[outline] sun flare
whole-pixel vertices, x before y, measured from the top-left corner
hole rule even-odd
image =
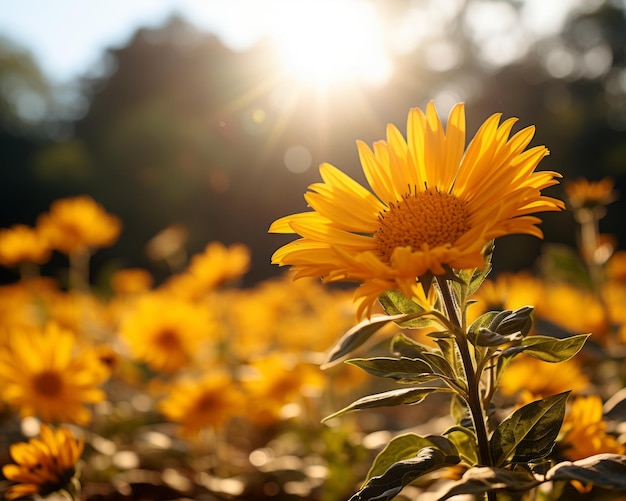
[[[384,84],[390,76],[392,70],[391,63],[384,46],[383,28],[372,6],[359,1],[336,2],[311,0],[299,2],[285,2],[281,7],[273,32],[287,72],[296,78],[319,87],[325,87],[340,83],[349,83]]]

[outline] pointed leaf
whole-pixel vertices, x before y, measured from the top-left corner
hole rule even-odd
[[[381,295],[378,299],[384,310],[389,315],[427,314],[427,310],[417,303],[408,298],[396,290],[390,290]],[[419,315],[406,320],[397,322],[401,328],[421,328],[426,327],[432,324],[432,320],[428,317],[424,315]]]
[[[536,335],[528,336],[522,341],[521,345],[525,347],[524,353],[544,361],[553,363],[565,361],[571,358],[579,352],[582,348],[590,334],[581,334],[562,339],[545,336]]]
[[[329,420],[344,414],[350,411],[387,406],[406,405],[411,405],[416,404],[424,400],[430,394],[436,392],[451,392],[450,388],[440,387],[419,387],[412,388],[393,390],[363,397],[344,408],[324,418],[322,422]]]
[[[420,450],[415,457],[394,463],[382,475],[371,478],[364,487],[351,497],[349,501],[388,501],[392,499],[407,485],[417,478],[431,472],[446,466],[451,466],[459,463],[459,458],[455,456],[447,456],[440,450],[429,446]]]
[[[522,337],[526,337],[532,327],[532,315],[534,308],[529,306],[525,306],[510,312],[502,319],[498,318],[498,323],[490,326],[490,329],[504,336],[510,335],[514,333],[520,333]]]
[[[453,483],[452,487],[437,501],[444,501],[458,495],[465,494],[479,494],[494,491],[503,490],[513,492],[525,492],[539,485],[540,484],[530,472],[524,471],[513,471],[501,468],[481,467],[475,467],[466,471],[461,479]]]
[[[447,456],[454,456],[458,455],[454,446],[447,438],[440,436],[429,436],[423,437],[413,433],[406,433],[393,438],[377,456],[368,473],[364,483],[366,484],[371,478],[382,475],[386,471],[395,463],[412,458],[417,455],[419,451],[427,447],[431,447],[439,450]]]
[[[476,346],[487,347],[495,347],[514,342],[521,341],[523,338],[521,331],[506,335],[502,335],[486,328],[480,328],[477,334],[475,335],[468,334],[468,340]]]
[[[546,480],[551,481],[566,480],[564,481],[575,480],[608,488],[621,489],[626,489],[626,456],[622,455],[605,453],[596,455],[580,460],[572,462],[566,461],[558,464],[549,470],[546,476]]]
[[[564,417],[566,399],[570,392],[569,391],[530,403],[516,410],[498,426],[490,440],[490,447],[492,459],[496,466],[503,466],[512,456],[512,462],[527,462],[544,457],[551,452],[561,426]]]
[[[403,357],[399,358],[376,357],[367,359],[363,358],[347,360],[347,363],[354,365],[364,370],[373,375],[393,379],[400,383],[411,384],[415,384],[431,380],[440,378],[427,363],[422,360]]]
[[[417,342],[404,334],[405,333],[397,333],[392,339],[390,347],[391,351],[395,354],[411,358],[417,358],[424,352],[432,350],[432,348]]]
[[[373,335],[380,329],[391,322],[400,322],[404,320],[418,318],[426,313],[422,312],[407,315],[403,314],[395,315],[391,316],[383,315],[364,320],[346,332],[334,347],[330,351],[325,362],[320,366],[324,369],[335,365],[344,357],[367,341]]]
[[[460,278],[464,280],[468,287],[467,294],[469,296],[475,293],[480,287],[492,269],[492,263],[491,263],[495,245],[494,244],[494,240],[490,240],[485,247],[483,251],[484,261],[483,269],[478,268],[473,270],[462,270],[459,274]]]
[[[461,459],[468,464],[472,466],[478,464],[477,447],[477,441],[475,433],[471,430],[465,427],[459,425],[455,425],[446,431],[444,434],[456,448]]]

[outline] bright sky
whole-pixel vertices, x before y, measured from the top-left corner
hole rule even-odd
[[[46,74],[56,81],[65,81],[80,74],[97,63],[103,49],[124,46],[138,27],[158,27],[174,13],[181,13],[197,26],[215,33],[234,49],[246,48],[265,32],[273,9],[268,5],[277,3],[248,0],[86,0],[0,0],[0,34],[30,50]]]
[[[243,49],[251,45],[260,36],[270,34],[286,41],[288,46],[298,35],[302,39],[317,40],[318,49],[327,50],[317,55],[322,59],[329,60],[329,55],[337,55],[336,39],[325,47],[322,42],[329,37],[328,25],[324,37],[319,37],[319,21],[314,18],[315,10],[325,13],[322,23],[328,23],[330,9],[338,16],[345,13],[340,11],[359,11],[359,16],[351,15],[355,30],[342,39],[350,40],[361,35],[360,44],[377,41],[377,20],[362,0],[108,0],[0,0],[0,34],[30,50],[46,74],[55,82],[66,82],[94,67],[105,49],[124,46],[138,27],[158,27],[173,13],[179,12],[194,24],[218,35],[226,44],[235,49]],[[525,0],[525,24],[530,31],[547,32],[557,28],[570,6],[580,0]],[[431,3],[431,10],[454,12],[463,0],[438,0]],[[374,47],[369,51],[345,48],[352,55],[367,52],[371,64]],[[294,61],[311,60],[311,53],[305,59],[296,55]],[[344,63],[338,63],[331,71],[337,72]],[[361,67],[349,68],[354,73],[360,71]],[[294,25],[294,16],[302,22]],[[493,12],[489,17],[501,18]],[[490,4],[479,0],[477,4]]]

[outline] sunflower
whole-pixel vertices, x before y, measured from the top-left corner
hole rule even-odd
[[[84,252],[92,249],[111,246],[117,239],[121,230],[121,222],[117,217],[107,213],[103,207],[88,196],[80,196],[71,198],[60,199],[53,202],[48,213],[44,213],[38,218],[37,227],[53,248],[67,254],[78,252]]]
[[[579,178],[573,181],[569,181],[564,184],[565,191],[573,210],[586,209],[593,209],[605,206],[616,200],[617,195],[614,189],[615,181],[611,178],[604,178],[598,181],[590,181],[584,178]]]
[[[40,432],[40,437],[31,439],[27,442],[14,443],[10,448],[10,455],[16,464],[3,465],[2,472],[7,479],[18,483],[9,487],[5,494],[5,499],[12,500],[34,495],[39,495],[43,497],[60,490],[73,491],[73,484],[76,474],[76,464],[82,453],[84,445],[83,439],[76,439],[68,428],[60,427],[55,430],[43,423]]]
[[[134,358],[147,364],[151,369],[171,374],[185,367],[197,357],[204,341],[215,339],[215,324],[206,307],[163,292],[154,292],[143,295],[121,321],[120,332],[130,349]]]
[[[582,459],[596,454],[605,453],[623,454],[626,449],[623,444],[619,443],[615,437],[606,432],[606,423],[603,419],[603,409],[601,397],[595,395],[579,396],[572,400],[569,411],[564,420],[561,430],[563,434],[561,445],[564,449],[563,453],[570,460]]]
[[[19,224],[8,228],[0,230],[0,265],[8,267],[16,266],[25,263],[43,264],[49,259],[51,251],[46,241],[41,234],[36,228],[31,228],[25,225]]]
[[[405,296],[424,300],[424,292],[419,292],[416,280],[427,275],[441,275],[452,269],[482,268],[484,262],[483,249],[491,239],[510,234],[529,234],[541,238],[540,220],[531,214],[564,209],[564,202],[541,195],[541,190],[558,183],[559,173],[534,171],[538,164],[549,152],[545,146],[538,146],[525,150],[534,135],[534,127],[530,126],[509,137],[517,118],[510,118],[500,124],[501,113],[486,119],[465,151],[466,128],[463,104],[458,104],[451,110],[446,131],[432,101],[424,112],[417,108],[410,110],[407,123],[407,140],[391,123],[387,128],[387,140],[374,143],[373,150],[360,140],[357,144],[362,168],[373,193],[330,164],[322,163],[320,172],[323,182],[311,185],[304,198],[314,211],[295,214],[278,219],[270,227],[269,232],[298,234],[302,237],[278,249],[272,257],[273,264],[293,266],[297,277],[312,276],[321,277],[327,282],[350,280],[362,283],[356,295],[363,299],[360,310],[369,310],[380,294],[391,289],[400,290]]]
[[[218,287],[238,279],[248,271],[250,260],[250,251],[244,244],[234,244],[228,247],[220,242],[211,242],[205,247],[204,251],[193,256],[189,265],[183,273],[171,277],[167,282],[165,288],[178,296],[194,300],[202,298]]]
[[[187,378],[178,381],[170,388],[169,395],[159,403],[159,409],[167,420],[180,425],[179,431],[182,437],[195,438],[203,429],[220,427],[242,411],[242,396],[231,376],[224,371],[216,370],[197,379]]]
[[[83,404],[102,401],[106,395],[98,386],[107,379],[109,373],[91,350],[78,350],[74,335],[51,322],[42,330],[14,330],[10,332],[7,342],[0,352],[0,396],[10,405],[18,409],[22,417],[36,416],[47,422],[72,422],[83,425],[90,421],[91,413]]]
[[[294,356],[280,352],[273,352],[252,362],[250,366],[252,376],[245,383],[247,401],[254,410],[249,417],[254,423],[267,424],[278,422],[284,417],[283,413],[285,406],[300,406],[306,403],[306,396],[315,397],[321,394],[326,381],[317,368],[311,364],[304,363]]]
[[[2,472],[7,479],[18,483],[8,488],[4,496],[9,500],[18,499],[35,494],[46,496],[60,490],[73,491],[73,480],[76,475],[76,465],[83,451],[84,443],[82,438],[77,440],[69,429],[63,426],[54,430],[46,424],[42,424],[39,438],[33,438],[28,441],[11,445],[10,454],[16,464],[7,464],[2,467]]]

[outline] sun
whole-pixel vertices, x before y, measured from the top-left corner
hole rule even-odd
[[[389,78],[392,71],[391,61],[385,50],[383,28],[371,4],[355,0],[339,1],[321,0],[304,0],[281,3],[277,10],[272,30],[285,70],[293,77],[305,83],[318,87],[325,88],[338,84],[358,84],[383,85]]]

